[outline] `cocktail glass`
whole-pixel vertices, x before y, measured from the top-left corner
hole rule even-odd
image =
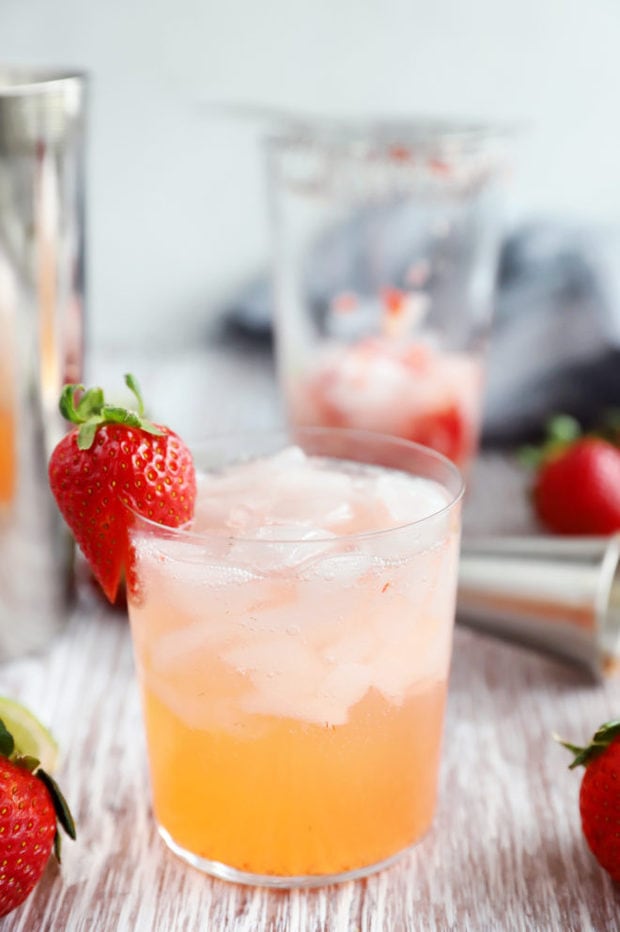
[[[268,146],[275,243],[274,270],[278,367],[290,420],[293,424],[343,427],[386,432],[433,447],[465,469],[476,452],[480,432],[484,352],[492,314],[500,232],[499,195],[505,173],[505,138],[489,127],[430,122],[354,125],[319,121],[276,134]]]
[[[280,887],[310,886],[364,876],[388,864],[427,833],[434,813],[453,623],[460,523],[461,480],[457,469],[439,454],[399,439],[343,430],[303,429],[294,432],[214,439],[195,453],[197,465],[216,478],[200,477],[196,517],[191,528],[171,530],[134,515],[128,581],[129,611],[145,721],[154,810],[160,833],[172,850],[194,866],[223,879]],[[241,461],[246,465],[227,472],[226,465]]]

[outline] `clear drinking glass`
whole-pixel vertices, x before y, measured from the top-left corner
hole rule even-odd
[[[442,456],[406,441],[374,434],[328,429],[302,430],[212,439],[194,454],[201,473],[193,527],[172,530],[135,516],[131,533],[132,563],[128,576],[129,611],[145,720],[154,810],[160,832],[171,849],[191,864],[222,879],[280,887],[309,886],[363,876],[386,865],[428,831],[434,812],[455,603],[462,483],[457,469]],[[284,520],[292,507],[297,517]]]
[[[358,125],[319,122],[276,135],[267,143],[275,244],[274,270],[278,367],[290,421],[297,425],[320,425],[381,431],[431,446],[465,468],[476,451],[480,429],[484,350],[492,314],[500,231],[500,198],[505,162],[505,137],[488,127],[434,122]]]

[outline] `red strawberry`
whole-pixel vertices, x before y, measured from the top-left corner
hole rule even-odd
[[[100,387],[84,391],[76,407],[74,395],[84,387],[80,385],[66,385],[59,404],[64,417],[79,426],[70,431],[55,448],[49,461],[49,482],[59,508],[109,600],[114,602],[122,573],[128,563],[128,526],[132,511],[172,528],[182,525],[192,517],[196,492],[195,473],[191,454],[181,439],[166,427],[152,424],[144,418],[144,408],[136,380],[128,374],[124,379],[138,400],[137,412],[106,404]]]
[[[60,862],[60,837],[57,826],[57,820],[70,837],[76,839],[75,826],[69,809],[55,781],[39,767],[38,759],[19,756],[12,737],[0,719],[0,916],[4,916],[22,903],[38,882],[54,849],[56,856]]]
[[[608,412],[603,419],[599,431],[584,435],[578,422],[569,416],[560,415],[550,420],[547,439],[541,447],[528,447],[521,451],[523,463],[537,468],[532,490],[532,501],[540,521],[551,531],[562,534],[605,535],[620,530],[620,424],[617,413]]]
[[[620,450],[610,442],[597,437],[584,437],[563,449],[542,465],[537,474],[533,492],[535,508],[540,519],[550,530],[563,534],[605,535],[620,530]]]
[[[587,747],[581,748],[563,741],[561,743],[576,755],[570,767],[584,765],[586,769],[581,783],[579,802],[583,833],[592,852],[599,863],[615,881],[620,882],[620,719],[601,726],[595,734]]]
[[[409,429],[406,434],[407,438],[437,450],[454,462],[460,463],[467,458],[473,445],[473,432],[467,423],[463,412],[455,405],[451,405],[443,410],[431,413],[424,417],[414,418]]]

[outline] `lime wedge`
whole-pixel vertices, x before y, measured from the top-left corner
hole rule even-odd
[[[47,728],[25,707],[16,701],[5,697],[0,697],[0,718],[13,737],[17,751],[22,755],[35,757],[39,760],[42,768],[49,773],[54,770],[58,755],[58,747],[55,740]]]

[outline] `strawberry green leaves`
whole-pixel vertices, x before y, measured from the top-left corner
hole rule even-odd
[[[50,796],[59,825],[72,840],[76,840],[76,829],[74,819],[67,803],[56,781],[42,769],[38,769],[35,775],[45,786]],[[61,836],[57,828],[54,838],[54,854],[58,863],[61,863]]]
[[[580,766],[586,766],[595,758],[604,752],[616,738],[620,736],[620,720],[614,720],[602,725],[595,733],[589,745],[582,747],[577,746],[563,740],[556,736],[556,740],[575,755],[574,759],[569,766],[570,770]]]
[[[79,426],[77,441],[79,450],[87,450],[91,448],[98,429],[105,424],[117,424],[137,428],[156,436],[162,436],[162,431],[144,417],[144,405],[137,381],[133,375],[125,374],[125,383],[137,399],[137,411],[105,403],[104,394],[101,388],[97,387],[86,390],[82,384],[68,384],[63,387],[59,403],[60,412],[65,419]],[[76,405],[75,399],[78,392],[82,393]]]
[[[546,436],[544,442],[540,445],[526,445],[519,450],[519,459],[523,466],[537,468],[544,462],[564,450],[582,436],[583,431],[578,421],[570,415],[560,414],[551,418],[546,425]]]

